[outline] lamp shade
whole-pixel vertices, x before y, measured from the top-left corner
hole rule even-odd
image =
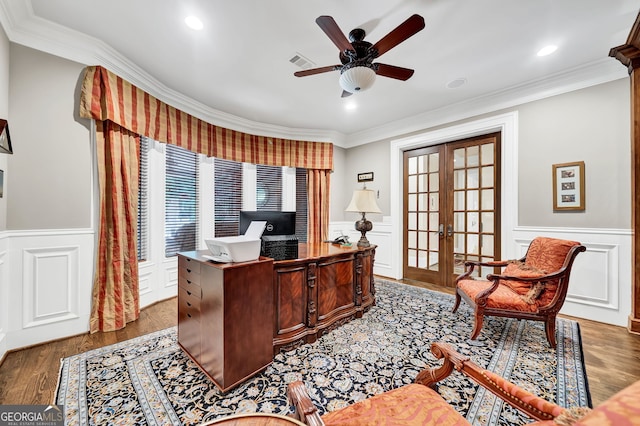
[[[339,82],[342,89],[352,94],[357,92],[366,90],[372,86],[375,80],[376,74],[374,70],[365,66],[354,66],[344,71],[340,77]]]
[[[364,189],[360,190],[355,190],[351,201],[347,207],[345,211],[349,212],[370,213],[382,213],[377,204],[375,198],[375,194],[373,190]]]

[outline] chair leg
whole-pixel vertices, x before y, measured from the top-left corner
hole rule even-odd
[[[477,338],[481,331],[483,323],[483,312],[479,311],[476,307],[475,320],[475,322],[474,327],[471,334],[471,340],[475,340]]]
[[[456,297],[454,305],[452,311],[452,313],[455,313],[460,305],[461,297],[457,291],[456,292],[455,297]]]
[[[555,315],[553,316],[548,317],[545,323],[545,329],[547,338],[551,348],[555,349],[557,345],[555,334],[556,330],[556,319]]]

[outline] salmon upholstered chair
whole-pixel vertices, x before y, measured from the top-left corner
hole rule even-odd
[[[327,413],[321,416],[312,402],[304,384],[299,381],[288,384],[288,398],[294,409],[293,417],[310,426],[381,426],[435,425],[446,426],[471,425],[468,421],[450,405],[432,388],[439,381],[447,377],[454,369],[469,377],[478,384],[535,420],[529,424],[540,426],[595,426],[610,425],[623,426],[640,424],[640,381],[626,388],[594,409],[583,407],[564,408],[538,397],[495,374],[482,368],[457,352],[450,345],[443,343],[432,343],[431,352],[439,359],[444,359],[442,366],[435,368],[422,370],[415,379],[415,383],[385,392],[338,410]]]
[[[484,316],[497,316],[531,320],[544,321],[547,340],[552,348],[556,348],[556,317],[564,302],[567,292],[572,264],[577,254],[587,249],[578,242],[537,236],[531,243],[525,256],[519,260],[482,262],[472,261],[465,262],[466,271],[456,279],[456,297],[453,312],[457,310],[462,299],[475,309],[475,322],[470,339],[476,339],[481,330]],[[477,279],[481,267],[504,268],[500,274],[489,273],[485,280]]]

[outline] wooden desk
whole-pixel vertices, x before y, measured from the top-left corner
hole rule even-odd
[[[375,303],[375,293],[373,269],[375,253],[375,245],[368,248],[347,247],[325,243],[313,244],[299,243],[298,259],[291,260],[275,261],[273,278],[275,302],[275,317],[273,341],[274,355],[281,350],[290,350],[302,344],[313,342],[323,334],[353,318],[358,318]]]
[[[262,257],[256,261],[237,263],[215,263],[203,257],[207,250],[178,253],[178,343],[224,393],[266,368],[280,350],[289,350],[301,344],[313,342],[323,334],[351,319],[359,317],[375,303],[375,292],[373,270],[375,246],[364,249],[334,245],[326,243],[312,245],[299,243],[298,259],[278,261]]]

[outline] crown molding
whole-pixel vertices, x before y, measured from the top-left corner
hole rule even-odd
[[[344,147],[346,136],[336,131],[313,129],[292,128],[253,121],[218,110],[214,109],[192,99],[166,86],[151,76],[133,62],[102,41],[38,17],[34,14],[30,0],[13,1],[9,0],[0,0],[0,22],[11,42],[19,44],[86,65],[101,65],[143,90],[166,103],[211,124],[251,134],[289,139],[328,142]]]
[[[562,94],[619,79],[628,77],[626,69],[610,58],[604,58],[600,60],[537,80],[460,102],[429,111],[359,132],[348,135],[347,149],[361,145],[400,136],[487,113],[494,112],[526,103]]]
[[[0,0],[0,22],[11,42],[19,44],[86,65],[101,65],[162,101],[207,122],[223,127],[247,133],[288,139],[333,142],[337,147],[350,148],[365,144],[402,136],[418,131],[506,108],[627,77],[626,70],[609,57],[570,70],[472,99],[446,106],[348,135],[331,130],[292,128],[254,121],[211,108],[167,87],[127,58],[100,40],[43,19],[34,14],[30,0]]]

